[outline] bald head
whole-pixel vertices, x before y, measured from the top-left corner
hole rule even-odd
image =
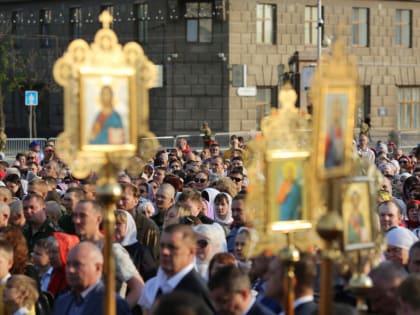
[[[67,257],[66,274],[67,282],[72,291],[80,293],[95,284],[101,279],[103,266],[103,255],[97,246],[90,242],[86,241],[78,244],[70,250]]]
[[[171,184],[165,183],[159,187],[159,188],[155,196],[156,202],[156,207],[160,210],[166,210],[170,208],[174,203],[175,195],[175,189]]]

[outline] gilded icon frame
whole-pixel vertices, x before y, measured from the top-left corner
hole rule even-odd
[[[352,144],[354,132],[355,107],[357,91],[357,87],[349,82],[341,81],[341,84],[333,83],[323,83],[320,88],[319,95],[319,102],[315,107],[315,114],[317,118],[313,120],[318,123],[314,127],[316,143],[314,153],[319,177],[324,178],[331,178],[345,176],[349,175],[351,168],[351,163]]]
[[[80,149],[85,152],[108,152],[130,150],[134,150],[136,146],[136,136],[137,132],[135,118],[137,114],[135,83],[135,73],[133,69],[129,68],[103,69],[80,68],[80,100],[79,104],[80,126]],[[94,140],[88,135],[93,133],[93,127],[95,120],[99,120],[99,116],[101,109],[99,106],[101,95],[101,90],[108,86],[112,92],[113,112],[120,120],[121,128],[118,128],[118,134],[114,133],[114,138],[119,135],[123,137],[120,143],[117,138],[112,141],[112,137],[108,131],[107,141],[103,143]],[[109,128],[115,130],[117,128]]]
[[[268,225],[273,232],[277,231],[286,233],[302,229],[306,229],[311,227],[307,196],[305,182],[305,178],[307,175],[307,165],[309,152],[305,151],[288,152],[279,150],[269,150],[266,154],[266,205],[266,221]],[[287,182],[285,172],[293,172],[294,182]]]
[[[374,214],[370,210],[373,202],[372,193],[372,182],[368,176],[360,176],[341,180],[340,188],[342,197],[341,202],[341,211],[344,224],[343,237],[343,249],[347,251],[366,249],[375,247],[374,226],[375,219]]]

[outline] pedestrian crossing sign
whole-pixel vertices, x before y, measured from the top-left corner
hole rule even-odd
[[[25,91],[25,105],[28,106],[37,106],[38,104],[38,91],[28,90],[29,91]]]

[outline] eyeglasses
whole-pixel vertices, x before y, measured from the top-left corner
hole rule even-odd
[[[200,182],[202,184],[206,182],[208,180],[205,178],[194,178],[194,180],[196,183]]]
[[[237,183],[243,180],[243,178],[231,177],[230,178],[231,180],[237,182]]]
[[[201,248],[202,249],[206,248],[208,246],[209,242],[207,240],[203,239],[204,240],[197,240],[197,247]]]

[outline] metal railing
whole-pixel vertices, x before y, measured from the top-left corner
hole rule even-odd
[[[24,152],[28,151],[30,142],[36,140],[40,142],[41,148],[45,145],[47,141],[55,141],[55,138],[32,138],[34,139],[26,138],[8,138],[7,141],[5,154],[8,159],[14,159],[15,155],[20,152]],[[203,147],[203,143],[202,134],[194,134],[190,135],[184,134],[186,135],[168,136],[157,137],[161,149],[167,149],[176,147],[178,139],[185,138],[189,144],[192,150],[201,150]],[[233,134],[243,137],[246,142],[255,138],[256,133],[254,130],[249,132],[232,132],[216,133],[213,135],[214,139],[220,146],[223,151],[228,148],[230,144],[230,138]],[[415,130],[411,131],[398,131],[399,147],[404,150],[408,150],[416,146],[420,143],[420,130]]]

